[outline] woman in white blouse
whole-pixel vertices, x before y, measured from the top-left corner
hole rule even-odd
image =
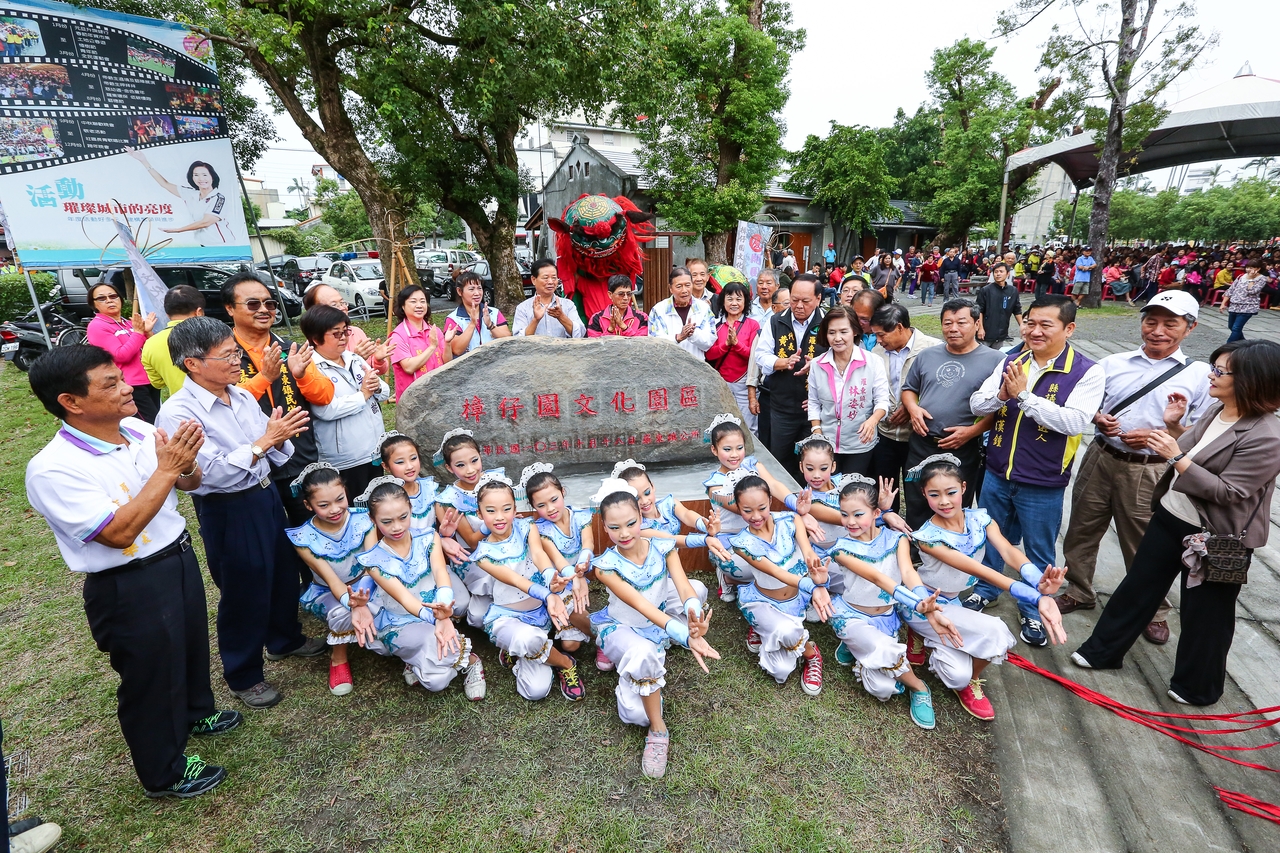
[[[814,433],[821,434],[834,444],[838,473],[870,474],[872,451],[878,440],[877,425],[889,410],[890,391],[882,359],[871,358],[864,349],[856,344],[861,326],[851,307],[837,304],[824,317],[818,332],[817,343],[829,348],[812,362],[808,380],[808,416]]]
[[[195,161],[188,168],[186,176],[187,186],[178,186],[168,180],[149,163],[145,154],[127,146],[124,151],[143,165],[149,174],[161,187],[182,200],[192,221],[188,225],[160,229],[166,233],[174,234],[191,232],[198,243],[203,246],[216,246],[238,243],[238,239],[228,220],[238,200],[228,197],[219,190],[220,177],[212,165],[202,161]]]

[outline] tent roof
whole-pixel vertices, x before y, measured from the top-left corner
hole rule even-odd
[[[1134,164],[1121,173],[1136,173],[1192,163],[1235,158],[1280,155],[1280,80],[1257,76],[1246,65],[1234,78],[1176,103],[1164,120],[1145,140]],[[1052,161],[1062,167],[1077,186],[1086,186],[1098,173],[1098,151],[1091,134],[1077,134],[1018,152],[1007,159],[1006,170]]]

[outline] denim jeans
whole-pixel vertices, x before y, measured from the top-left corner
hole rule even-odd
[[[921,301],[926,305],[932,305],[934,301],[936,284],[933,280],[920,283],[921,291]]]
[[[1045,487],[1012,482],[987,470],[978,503],[986,510],[1007,540],[1015,546],[1022,542],[1022,549],[1029,561],[1042,571],[1048,565],[1056,565],[1056,543],[1060,529],[1065,488]],[[996,549],[988,544],[982,563],[998,572],[1004,573],[1004,561]],[[1002,591],[984,581],[978,581],[973,591],[993,602]],[[1036,606],[1019,603],[1017,608],[1024,617],[1040,619]],[[1016,566],[1013,575],[1018,576]]]
[[[1228,314],[1230,334],[1226,342],[1228,343],[1244,339],[1243,329],[1248,320],[1254,316],[1254,313],[1238,313],[1229,311]]]

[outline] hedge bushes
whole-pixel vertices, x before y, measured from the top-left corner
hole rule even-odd
[[[31,299],[27,288],[25,274],[19,273],[0,274],[0,321],[6,321],[20,318],[32,309]],[[32,273],[32,279],[38,297],[43,301],[48,299],[47,295],[56,282],[55,274],[47,272]]]

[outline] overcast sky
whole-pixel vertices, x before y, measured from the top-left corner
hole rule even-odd
[[[839,0],[791,0],[795,23],[808,31],[807,47],[791,61],[791,98],[785,110],[788,149],[798,149],[808,134],[826,135],[831,119],[846,124],[889,125],[899,107],[910,113],[928,97],[923,77],[933,51],[965,36],[986,39],[996,46],[994,65],[1023,94],[1031,94],[1040,75],[1036,70],[1040,48],[1048,33],[1048,23],[1007,42],[991,36],[997,14],[1011,4],[997,0],[922,0],[909,4]],[[1275,0],[1216,0],[1199,4],[1201,25],[1220,32],[1220,45],[1195,69],[1182,77],[1168,95],[1169,104],[1226,81],[1248,60],[1257,75],[1280,79],[1280,54],[1275,45],[1280,17]],[[274,118],[281,138],[251,171],[270,187],[283,192],[294,177],[309,178],[311,164],[322,162],[283,113]],[[1162,187],[1162,172],[1149,176]],[[1240,162],[1230,161],[1227,170],[1238,168]],[[297,197],[289,197],[288,204],[298,204]]]

